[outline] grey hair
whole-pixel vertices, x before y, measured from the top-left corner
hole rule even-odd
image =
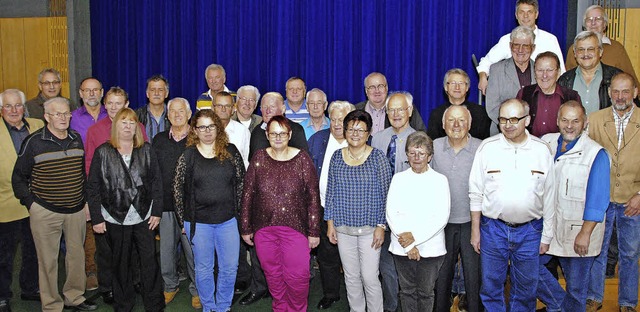
[[[470,125],[472,122],[472,117],[470,112],[468,108],[464,105],[451,105],[445,109],[444,114],[443,112],[442,122],[443,126],[445,124],[446,116],[449,111],[454,108],[459,107],[465,110],[467,114],[469,122]]]
[[[219,70],[221,71],[224,78],[226,79],[226,72],[223,66],[222,66],[218,64],[210,64],[205,70],[205,80],[206,78],[207,72],[211,70]]]
[[[66,104],[67,107],[70,108],[70,104],[69,100],[63,97],[53,97],[55,98],[51,98],[44,102],[43,107],[44,107],[44,111],[47,112],[49,111],[49,106],[53,103],[57,102]]]
[[[578,33],[574,39],[574,45],[573,43],[574,51],[575,54],[576,50],[576,46],[578,42],[586,40],[590,38],[596,38],[600,49],[601,53],[603,49],[603,46],[601,34],[591,31],[583,31],[579,33]]]
[[[513,103],[519,103],[523,110],[526,115],[529,115],[530,109],[529,104],[525,101],[516,98],[512,98],[504,101],[500,104],[499,111],[503,108],[502,107],[508,104]]]
[[[367,80],[371,79],[373,77],[378,75],[382,77],[387,85],[388,85],[387,80],[385,75],[379,72],[373,72],[366,76],[363,82],[364,82],[364,86],[366,89],[366,84]]]
[[[61,76],[59,71],[54,68],[44,68],[38,75],[38,81],[41,82],[42,82],[43,77],[46,73],[50,73],[54,74],[59,81],[61,81]]]
[[[530,39],[532,44],[536,43],[535,42],[535,34],[532,29],[526,26],[519,26],[515,28],[514,28],[511,33],[510,35],[510,39],[511,43],[514,39]]]
[[[4,92],[0,93],[0,107],[4,105],[4,102],[3,97],[6,95],[13,94],[18,95],[19,99],[20,97],[21,104],[25,104],[26,102],[26,98],[25,93],[18,89],[6,89]]]
[[[450,75],[454,74],[458,74],[464,76],[466,84],[469,85],[470,85],[470,79],[467,73],[463,70],[459,68],[455,68],[448,70],[445,74],[443,81],[443,87],[447,88],[446,87],[447,85],[447,81]]]
[[[428,155],[433,155],[434,148],[433,147],[433,141],[425,132],[421,131],[416,131],[408,136],[406,142],[405,149],[405,153],[408,153],[410,147],[425,147]]]
[[[332,111],[337,110],[343,110],[345,113],[345,115],[349,113],[350,112],[355,110],[355,106],[349,102],[347,101],[336,100],[336,101],[331,102],[328,108],[328,115],[331,115]]]
[[[236,93],[237,94],[239,94],[244,91],[250,91],[254,93],[256,97],[255,101],[258,103],[260,98],[260,93],[257,87],[256,87],[252,85],[246,85],[239,87]]]
[[[324,104],[325,103],[327,102],[327,97],[326,93],[322,90],[318,88],[313,88],[313,89],[307,92],[305,98],[308,98],[311,93],[318,93],[322,96]]]
[[[385,101],[385,107],[389,106],[388,105],[389,100],[393,95],[398,94],[404,95],[406,100],[408,104],[408,108],[413,109],[413,97],[411,93],[407,91],[395,91],[390,93],[389,94]]]
[[[583,29],[586,29],[586,24],[587,14],[591,11],[595,9],[602,11],[605,25],[605,32],[607,29],[609,20],[608,15],[606,11],[602,6],[596,4],[588,7],[585,11],[583,15]]]
[[[192,111],[189,103],[187,99],[180,97],[176,97],[168,101],[167,106],[167,111],[169,111],[171,107],[172,104],[178,102],[182,102],[189,113],[193,112]]]

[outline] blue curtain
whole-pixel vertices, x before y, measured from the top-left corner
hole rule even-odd
[[[256,85],[263,94],[268,91],[284,92],[286,80],[293,75],[305,79],[308,89],[316,87],[325,91],[330,101],[341,99],[356,103],[365,99],[362,79],[373,70],[386,74],[390,90],[406,90],[412,93],[426,124],[430,110],[446,101],[442,81],[446,70],[456,67],[464,69],[471,76],[470,101],[478,101],[477,75],[471,59],[472,53],[480,58],[504,35],[518,25],[515,19],[515,0],[404,0],[400,1],[312,0],[112,0],[108,1],[91,1],[91,21],[93,74],[103,82],[105,89],[118,84],[130,93],[131,107],[146,105],[146,79],[155,74],[163,74],[170,81],[170,97],[185,96],[194,106],[197,96],[208,89],[204,77],[204,70],[211,62],[223,65],[227,73],[227,86],[233,90],[244,84]],[[556,35],[564,52],[566,39],[567,1],[540,0],[539,27]]]

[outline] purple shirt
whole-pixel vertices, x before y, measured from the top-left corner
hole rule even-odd
[[[72,117],[70,123],[70,128],[76,130],[80,135],[82,139],[84,145],[86,146],[86,138],[87,132],[89,128],[100,120],[108,116],[107,112],[104,106],[100,104],[100,111],[97,119],[94,119],[92,115],[88,113],[85,104],[72,112]]]

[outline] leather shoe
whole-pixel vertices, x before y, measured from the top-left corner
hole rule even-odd
[[[41,301],[39,292],[35,294],[21,294],[20,296],[21,300],[26,301]]]
[[[268,293],[268,292],[264,294],[256,294],[252,292],[249,292],[245,297],[240,300],[239,304],[242,305],[250,305],[263,298],[267,298],[269,296]]]
[[[245,292],[247,288],[247,283],[245,282],[239,282],[235,284],[234,290],[234,294],[241,294]]]
[[[71,309],[75,311],[93,311],[97,309],[98,307],[97,305],[92,302],[85,300],[85,301],[75,306],[71,306],[65,305],[64,308],[67,309]]]
[[[8,300],[0,300],[0,312],[11,312],[10,305]]]
[[[333,303],[334,303],[340,300],[340,297],[334,298],[323,297],[320,301],[317,306],[317,308],[323,310],[323,309],[327,309],[331,307]]]
[[[101,295],[105,304],[109,304],[110,305],[114,303],[114,299],[113,292],[111,291],[104,291],[106,292],[102,292]]]

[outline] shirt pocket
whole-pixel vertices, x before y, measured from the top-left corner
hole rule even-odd
[[[547,174],[545,171],[538,169],[531,169],[530,172],[530,181],[531,189],[537,194],[542,195],[544,191],[544,187],[547,176]]]
[[[501,183],[503,179],[503,174],[501,170],[494,169],[490,169],[486,171],[484,179],[485,192],[485,196],[489,196],[489,195],[499,191]]]

